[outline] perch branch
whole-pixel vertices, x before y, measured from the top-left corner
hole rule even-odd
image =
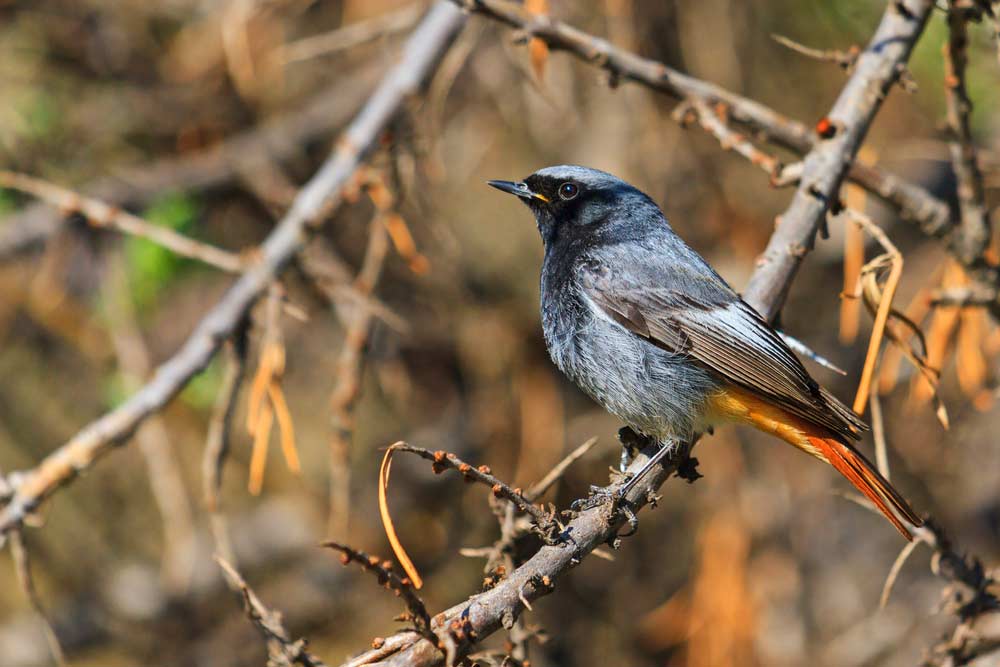
[[[786,223],[777,229],[771,239],[795,235],[811,240],[827,210],[826,204],[814,211],[808,185],[817,179],[835,194],[852,158],[885,93],[899,71],[934,5],[930,1],[903,3],[908,12],[900,13],[895,2],[887,9],[869,49],[860,54],[857,65],[830,117],[841,124],[835,137],[820,144],[806,159],[801,190],[809,197],[802,215],[786,216]],[[612,512],[606,504],[579,512],[562,531],[570,542],[542,546],[534,555],[495,586],[434,617],[434,629],[447,628],[454,620],[463,623],[461,637],[453,637],[456,646],[448,654],[462,656],[471,649],[470,635],[480,639],[503,627],[510,628],[532,601],[551,592],[560,577],[600,545],[614,540],[626,517],[620,512]],[[469,7],[487,12],[506,23],[527,29],[532,36],[544,38],[550,46],[574,51],[582,57],[625,75],[622,63],[637,71],[650,64],[634,55],[610,50],[606,42],[598,42],[599,49],[588,50],[588,36],[546,17],[523,16],[520,8],[505,2],[479,0]],[[802,243],[803,250],[787,270],[775,270],[776,260],[759,265],[750,280],[756,287],[751,303],[764,313],[776,313],[807,245]],[[686,451],[641,479],[626,499],[634,512],[657,499],[656,490],[685,461]],[[381,666],[427,667],[441,664],[445,656],[428,640],[419,640],[389,657],[379,656]],[[656,446],[644,449],[629,466],[629,473],[638,471]],[[657,81],[670,81],[673,72],[654,63]],[[842,107],[849,101],[856,102],[862,97],[862,110],[854,114]],[[804,204],[793,204],[795,210]]]

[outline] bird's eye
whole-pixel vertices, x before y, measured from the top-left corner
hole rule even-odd
[[[579,192],[579,188],[575,183],[569,182],[559,185],[558,193],[561,199],[566,200],[570,200],[576,197]]]

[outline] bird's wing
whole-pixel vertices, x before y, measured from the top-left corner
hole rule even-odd
[[[858,432],[868,429],[856,414],[819,386],[809,375],[799,360],[765,320],[717,277],[684,272],[683,268],[676,266],[643,272],[641,277],[633,271],[614,271],[598,262],[588,262],[581,267],[580,279],[585,295],[607,316],[633,333],[668,351],[684,355],[729,382],[763,397],[793,414],[843,437],[859,439]]]

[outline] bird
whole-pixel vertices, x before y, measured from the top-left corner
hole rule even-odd
[[[521,181],[491,180],[488,185],[517,197],[533,212],[544,249],[540,280],[542,325],[546,347],[554,364],[587,394],[634,430],[660,443],[660,453],[629,482],[641,475],[670,450],[711,429],[729,423],[749,425],[777,437],[833,467],[874,504],[908,541],[923,523],[906,500],[854,445],[868,429],[862,418],[814,380],[775,329],[675,232],[660,208],[647,194],[609,173],[573,164],[542,168]]]

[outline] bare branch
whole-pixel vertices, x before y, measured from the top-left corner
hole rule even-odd
[[[188,155],[164,159],[149,165],[137,165],[116,174],[100,178],[80,188],[84,194],[114,206],[130,205],[140,207],[148,204],[167,191],[195,191],[216,188],[239,180],[244,173],[258,164],[289,159],[299,154],[301,147],[341,126],[366,99],[381,67],[373,64],[364,66],[352,77],[338,78],[337,83],[292,110],[227,139],[209,149]],[[25,251],[42,243],[61,227],[60,219],[46,204],[37,202],[6,218],[0,228],[0,260]]]
[[[949,0],[947,17],[949,37],[943,49],[945,72],[944,82],[948,129],[950,134],[949,148],[953,169],[956,176],[961,221],[962,239],[959,250],[964,264],[974,261],[982,255],[990,240],[989,212],[985,204],[983,177],[978,164],[977,153],[971,130],[971,119],[972,103],[968,96],[965,77],[968,54],[968,41],[967,26],[970,19],[978,14],[978,10],[972,9],[968,3],[961,0]]]
[[[859,57],[854,71],[825,120],[829,123],[831,130],[806,156],[799,186],[788,209],[776,221],[777,226],[744,293],[746,300],[766,317],[772,320],[783,305],[787,290],[805,255],[811,248],[828,211],[839,207],[840,187],[877,111],[892,85],[897,79],[934,6],[932,0],[900,0],[889,5],[871,41]]]
[[[809,153],[819,140],[813,129],[762,104],[734,93],[721,87],[677,71],[661,63],[620,49],[601,38],[591,35],[548,16],[528,13],[521,5],[504,0],[451,0],[470,11],[495,19],[547,44],[550,49],[565,51],[584,61],[606,70],[617,80],[633,81],[681,100],[700,99],[711,107],[720,104],[725,105],[730,120],[778,145],[800,154]],[[850,165],[848,177],[898,210],[904,219],[916,222],[924,233],[953,243],[956,237],[954,224],[947,204],[921,188],[879,168]]]
[[[54,629],[49,619],[42,601],[35,586],[32,574],[30,556],[24,541],[21,528],[13,530],[9,535],[10,539],[12,557],[15,565],[15,570],[18,581],[26,597],[42,624],[48,647],[54,663],[59,667],[63,667],[66,663],[64,654]]]
[[[304,667],[325,667],[323,662],[309,653],[304,639],[292,640],[283,625],[280,613],[270,610],[247,584],[235,567],[217,555],[216,560],[221,568],[230,587],[242,595],[244,607],[248,617],[264,636],[267,645],[269,658],[268,667],[291,667],[298,664]]]
[[[346,130],[333,153],[297,196],[291,208],[261,246],[258,262],[244,273],[217,305],[208,312],[179,351],[159,368],[146,385],[117,408],[86,427],[67,443],[49,455],[35,468],[22,474],[12,496],[0,512],[0,533],[5,533],[22,522],[27,515],[54,492],[130,436],[144,419],[161,408],[182,389],[191,378],[205,367],[221,345],[234,331],[250,307],[306,242],[311,228],[338,204],[343,190],[360,164],[375,147],[382,133],[395,117],[402,104],[420,89],[465,21],[464,15],[447,1],[433,7],[408,41],[399,63],[386,75],[365,106]]]
[[[72,191],[40,179],[9,171],[0,171],[0,186],[17,190],[34,196],[58,208],[65,213],[79,213],[94,227],[109,227],[130,235],[146,239],[179,255],[200,261],[229,273],[239,273],[245,269],[247,263],[239,255],[187,237],[167,227],[156,225],[140,217],[96,199],[82,196]]]
[[[860,48],[855,45],[845,51],[834,49],[818,49],[806,46],[787,37],[779,34],[771,34],[772,39],[779,44],[795,52],[820,61],[835,63],[843,69],[849,71],[853,66],[860,52]]]
[[[343,51],[409,28],[418,20],[423,10],[421,3],[414,3],[396,10],[365,20],[342,26],[331,32],[310,36],[285,45],[276,50],[272,55],[275,61],[282,64],[293,63]]]

